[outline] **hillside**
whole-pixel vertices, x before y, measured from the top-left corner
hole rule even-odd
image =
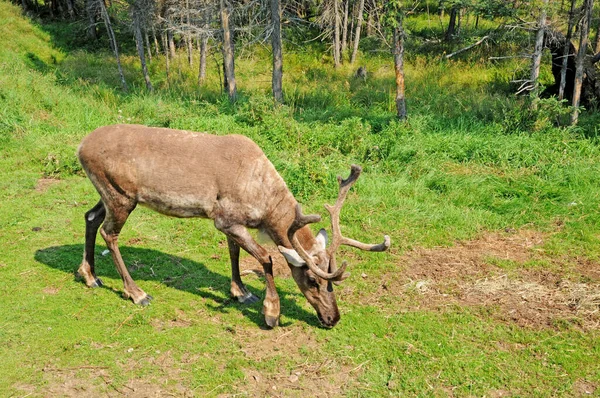
[[[546,100],[535,113],[508,92],[508,81],[515,64],[462,61],[444,62],[416,53],[407,60],[408,122],[393,119],[393,65],[387,54],[363,55],[369,74],[367,80],[353,78],[354,68],[346,64],[334,71],[316,52],[290,50],[286,58],[284,85],[286,105],[274,107],[269,96],[269,54],[260,48],[237,59],[241,97],[233,106],[220,91],[216,64],[211,66],[206,86],[195,87],[193,70],[168,84],[160,57],[149,66],[157,90],[146,93],[134,53],[124,52],[123,62],[132,90],[122,93],[111,52],[68,47],[64,35],[78,34],[72,26],[29,20],[16,6],[0,0],[0,248],[0,357],[0,396],[165,396],[240,395],[255,396],[399,396],[579,396],[600,393],[599,307],[600,303],[600,149],[594,133],[594,116],[583,116],[580,129],[555,127],[556,101]],[[133,123],[222,134],[244,134],[260,145],[306,210],[326,215],[322,205],[336,200],[338,174],[347,176],[350,163],[362,164],[365,171],[349,196],[342,215],[343,234],[365,241],[375,241],[389,233],[393,250],[382,254],[344,250],[352,276],[335,288],[343,320],[332,330],[320,328],[315,313],[297,288],[281,258],[276,259],[276,281],[282,304],[281,327],[265,331],[260,302],[246,307],[229,299],[230,270],[226,240],[208,221],[171,219],[139,207],[131,216],[120,237],[122,253],[135,281],[155,298],[151,306],[141,308],[122,298],[122,283],[99,237],[96,268],[106,287],[90,290],[73,275],[81,261],[85,231],[84,214],[99,199],[74,156],[80,140],[96,127],[116,123]],[[250,271],[243,278],[255,295],[264,297],[264,280]],[[247,254],[241,259],[244,271],[259,268]],[[317,227],[330,228],[326,216]]]

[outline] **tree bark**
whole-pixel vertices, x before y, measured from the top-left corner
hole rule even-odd
[[[576,125],[578,121],[579,112],[578,108],[580,104],[582,83],[583,83],[584,71],[584,62],[589,39],[589,29],[593,5],[593,0],[585,0],[583,7],[583,18],[581,19],[580,32],[580,40],[576,63],[575,79],[572,104],[574,108],[571,117],[571,124]]]
[[[104,4],[104,0],[96,0],[100,8],[100,12],[105,24],[106,29],[109,37],[109,42],[114,52],[118,68],[120,78],[123,89],[127,91],[128,89],[121,63],[118,49],[118,45],[107,10]]]
[[[151,63],[152,59],[152,53],[149,36],[147,30],[144,30],[144,37],[146,48],[148,55],[148,59]]]
[[[168,41],[168,34],[165,32],[163,32],[162,36],[164,52],[165,52],[165,68],[167,83],[170,87],[170,53]]]
[[[223,58],[224,78],[224,89],[227,91],[230,101],[235,101],[237,97],[237,91],[234,68],[234,50],[230,25],[230,14],[231,12],[228,5],[225,0],[220,0],[220,12],[223,42],[222,45]]]
[[[188,62],[191,69],[193,66],[193,40],[192,36],[188,32],[189,28],[186,29],[185,39],[187,47],[188,57]],[[186,21],[188,28],[190,25],[190,15],[189,0],[186,0]]]
[[[282,79],[283,73],[282,41],[281,26],[281,15],[280,0],[271,0],[271,16],[273,28],[272,39],[272,45],[273,57],[272,62],[273,66],[272,75],[272,90],[275,101],[279,103],[283,103]]]
[[[539,97],[539,84],[538,80],[540,69],[546,26],[546,11],[548,3],[548,0],[543,0],[543,3],[540,12],[534,50],[534,54],[532,56],[532,63],[530,76],[530,80],[532,91],[535,97]],[[537,105],[536,101],[532,101],[532,108],[536,109]]]
[[[348,27],[349,5],[349,1],[351,0],[343,0],[344,2],[344,17],[342,23],[342,34],[341,51],[341,55],[342,59],[345,53],[347,49],[348,31]]]
[[[445,40],[447,41],[451,41],[454,37],[456,34],[456,26],[459,8],[459,7],[455,5],[451,8],[448,27],[445,36]]]
[[[202,33],[200,40],[200,58],[199,65],[198,84],[201,85],[205,82],[206,78],[207,53],[208,45],[208,36],[206,33]]]
[[[75,17],[75,11],[73,3],[73,0],[65,0],[69,16],[71,19]]]
[[[160,49],[159,44],[156,33],[153,25],[151,28],[152,36],[155,48],[155,55],[157,55],[157,57],[160,53]]]
[[[334,67],[338,68],[341,62],[340,55],[340,29],[339,6],[339,0],[333,0],[334,4],[334,30],[333,45],[333,49]]]
[[[594,53],[599,53],[600,51],[600,20],[599,18],[596,26],[596,30],[594,44]]]
[[[404,52],[404,37],[403,22],[400,18],[398,22],[398,27],[395,28],[393,34],[395,75],[396,85],[396,95],[395,100],[398,119],[402,120],[406,119],[407,114],[406,110],[405,91],[404,66],[403,58]]]
[[[143,36],[141,28],[142,23],[141,18],[141,12],[140,5],[136,1],[132,6],[132,11],[134,34],[137,52],[140,59],[143,74],[146,86],[149,91],[152,91],[153,89],[149,76],[147,65],[146,63],[144,45]]]
[[[87,36],[94,41],[98,39],[97,30],[96,26],[98,13],[98,0],[85,0],[86,13],[88,21]]]
[[[176,54],[176,50],[174,40],[173,32],[169,29],[167,31],[167,35],[168,47],[170,56],[172,59],[174,58]]]
[[[356,30],[354,36],[354,43],[353,41],[354,46],[350,62],[352,65],[356,61],[359,45],[361,31],[361,27],[363,22],[363,13],[365,0],[360,0],[358,11],[358,16],[356,26]]]
[[[568,25],[567,34],[563,50],[561,67],[559,88],[558,95],[558,99],[560,100],[564,99],[565,93],[565,89],[567,81],[567,72],[569,60],[570,52],[570,48],[575,18],[576,0],[571,0],[571,5],[569,13]]]

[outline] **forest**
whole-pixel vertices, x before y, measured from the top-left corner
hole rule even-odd
[[[600,158],[599,115],[600,5],[590,0],[307,0],[165,0],[0,0],[0,315],[0,396],[44,396],[277,396],[579,397],[600,395]],[[282,309],[278,327],[266,327],[262,304],[267,279],[258,261],[242,251],[240,265],[243,282],[258,302],[243,304],[230,295],[231,271],[227,237],[209,220],[166,217],[139,205],[120,232],[120,251],[131,276],[154,300],[145,307],[129,301],[104,239],[96,238],[96,271],[104,286],[89,289],[78,273],[86,238],[86,214],[99,200],[75,153],[83,138],[98,127],[129,124],[249,137],[260,147],[306,212],[323,216],[309,228],[335,228],[324,205],[336,202],[339,175],[346,179],[353,163],[362,166],[362,174],[348,193],[339,217],[343,235],[369,243],[389,234],[391,249],[380,254],[341,246],[337,258],[347,261],[350,276],[332,287],[342,319],[334,328],[323,327],[275,245],[267,245]]]

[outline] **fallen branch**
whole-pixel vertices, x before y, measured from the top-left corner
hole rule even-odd
[[[118,332],[126,322],[130,320],[134,315],[135,314],[132,314],[128,316],[118,327],[112,334],[111,336],[113,336],[118,333]]]
[[[446,59],[448,59],[456,55],[471,49],[472,48],[479,45],[489,38],[487,35],[485,36],[475,43],[471,45],[456,51],[450,54],[446,55],[445,56]]]

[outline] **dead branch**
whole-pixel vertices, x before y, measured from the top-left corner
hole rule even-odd
[[[464,48],[458,50],[450,54],[445,55],[445,58],[448,59],[456,55],[469,50],[472,48],[477,46],[481,44],[486,40],[490,38],[487,35],[485,36],[475,43]]]

